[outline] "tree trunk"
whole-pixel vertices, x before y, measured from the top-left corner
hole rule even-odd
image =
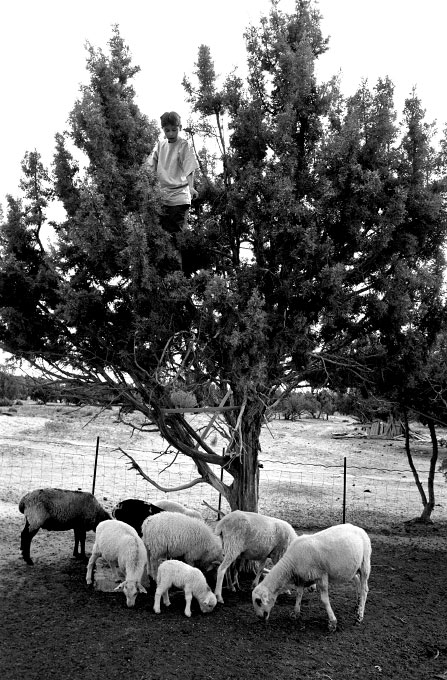
[[[420,494],[422,501],[423,506],[425,507],[427,503],[427,498],[422,484],[419,478],[419,476],[412,457],[410,443],[410,435],[408,418],[408,414],[406,409],[404,409],[404,413],[405,437],[405,448],[409,465],[414,477],[416,485]]]
[[[421,521],[426,522],[431,521],[431,514],[434,508],[435,504],[434,482],[437,459],[438,459],[438,445],[434,421],[429,419],[427,423],[430,433],[432,444],[432,455],[430,461],[430,465],[427,485],[428,487],[428,500],[425,505],[421,517]]]
[[[259,443],[264,411],[258,401],[246,407],[240,425],[239,438],[237,442],[237,454],[231,458],[228,470],[233,477],[233,481],[229,488],[228,500],[231,510],[237,509],[254,512],[258,512],[259,484],[259,464],[258,459],[260,447]]]
[[[434,508],[435,503],[434,486],[434,481],[436,464],[438,457],[438,446],[434,422],[429,418],[427,423],[430,433],[432,444],[432,454],[430,464],[427,487],[428,489],[428,499],[421,482],[413,460],[410,448],[408,415],[406,410],[404,410],[405,438],[405,447],[409,464],[422,500],[423,508],[422,513],[417,522],[431,522],[431,514]]]

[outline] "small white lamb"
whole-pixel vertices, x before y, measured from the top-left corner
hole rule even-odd
[[[184,613],[187,617],[191,617],[191,605],[192,597],[196,598],[203,613],[208,613],[212,611],[216,605],[217,601],[215,596],[208,585],[202,572],[198,569],[182,562],[178,560],[168,560],[159,565],[157,576],[157,585],[154,602],[154,612],[160,614],[160,600],[163,596],[163,601],[166,606],[170,606],[169,592],[169,588],[173,586],[184,589],[185,595],[186,605]]]
[[[269,557],[275,564],[285,552],[292,540],[296,539],[296,534],[292,526],[286,521],[252,512],[236,510],[224,516],[215,526],[215,533],[222,538],[224,558],[218,570],[215,592],[218,602],[223,603],[222,592],[222,587],[224,576],[227,570],[239,557],[250,560],[255,560],[259,562],[253,586],[257,586],[261,574]]]
[[[120,572],[124,575],[125,580],[116,587],[114,591],[123,591],[126,597],[126,603],[128,607],[133,607],[138,593],[147,593],[146,589],[141,583],[147,563],[147,553],[143,542],[135,529],[128,524],[114,519],[101,522],[96,529],[96,539],[87,568],[86,583],[91,585],[93,568],[97,559],[101,556],[109,563],[115,580],[121,581]]]
[[[330,604],[328,590],[329,583],[342,583],[355,579],[358,598],[357,622],[362,622],[368,590],[368,579],[370,574],[371,544],[369,537],[364,530],[351,524],[340,524],[311,535],[303,535],[296,538],[279,561],[270,571],[263,580],[252,592],[253,605],[257,616],[267,620],[279,594],[292,585],[296,585],[297,593],[293,616],[299,618],[302,595],[305,588],[316,584],[320,591],[320,596],[329,617],[329,630],[336,630],[337,620]]]

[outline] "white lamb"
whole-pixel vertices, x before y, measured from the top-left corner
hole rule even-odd
[[[212,611],[216,605],[217,601],[215,596],[207,583],[203,573],[198,569],[177,560],[168,560],[159,565],[157,576],[157,585],[154,602],[154,612],[160,614],[160,600],[163,596],[163,601],[166,606],[170,605],[169,593],[168,592],[171,586],[184,589],[186,604],[184,614],[189,617],[191,616],[191,605],[192,597],[196,598],[203,613],[208,613]]]
[[[312,535],[303,535],[296,538],[278,563],[272,568],[263,581],[252,592],[253,605],[257,616],[267,620],[278,595],[293,584],[297,587],[297,594],[293,616],[299,618],[301,601],[304,588],[316,584],[320,591],[320,596],[329,617],[329,630],[336,630],[337,620],[330,604],[328,590],[329,583],[342,583],[355,579],[358,598],[357,622],[362,622],[368,590],[368,579],[370,574],[371,544],[369,537],[364,530],[351,524],[337,525]]]
[[[177,512],[183,514],[203,520],[202,514],[198,511],[187,507],[178,502],[166,499],[162,499],[153,501],[153,505],[158,507],[165,511],[173,512]]]
[[[223,603],[222,592],[222,587],[224,576],[228,568],[239,558],[250,560],[255,560],[259,562],[253,586],[257,586],[261,574],[268,558],[275,564],[282,557],[289,545],[297,536],[292,526],[286,521],[252,512],[236,510],[227,514],[216,524],[215,533],[222,537],[224,558],[218,569],[215,591],[218,602]]]
[[[149,517],[143,522],[142,529],[143,540],[148,552],[149,560],[149,574],[155,580],[159,565],[163,560],[181,558],[187,563],[192,566],[196,565],[206,570],[210,569],[222,561],[222,545],[220,540],[207,525],[204,521],[175,512],[163,512]]]
[[[96,539],[87,568],[86,583],[91,585],[93,568],[97,559],[101,556],[109,563],[114,577],[117,581],[121,580],[119,571],[123,575],[125,580],[116,587],[114,591],[123,591],[126,597],[126,603],[129,608],[134,606],[137,594],[147,592],[142,583],[144,571],[147,566],[147,553],[143,542],[134,528],[127,524],[118,520],[112,519],[101,522],[96,529]]]

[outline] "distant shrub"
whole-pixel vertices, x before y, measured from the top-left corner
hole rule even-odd
[[[44,428],[45,432],[51,433],[54,432],[60,432],[66,428],[66,423],[63,422],[65,421],[57,420],[50,420],[45,423]]]
[[[197,406],[197,400],[194,394],[178,389],[171,391],[171,401],[174,407],[179,408],[193,408]]]

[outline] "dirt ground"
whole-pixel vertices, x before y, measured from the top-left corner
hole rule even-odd
[[[224,591],[225,604],[217,606],[211,614],[203,615],[194,602],[192,619],[183,616],[184,598],[180,591],[171,596],[172,605],[159,615],[153,614],[153,589],[146,595],[138,595],[135,609],[127,609],[123,594],[98,592],[85,584],[85,565],[71,557],[73,542],[72,532],[39,532],[30,547],[35,566],[27,566],[20,557],[19,544],[23,520],[15,502],[0,502],[0,589],[1,595],[0,680],[71,680],[93,676],[101,680],[127,679],[136,680],[226,680],[235,679],[340,680],[361,679],[418,680],[447,679],[447,617],[446,613],[447,545],[447,521],[437,521],[432,526],[398,523],[370,534],[373,548],[371,578],[364,622],[360,625],[354,624],[355,590],[353,584],[330,589],[331,603],[339,621],[336,633],[328,633],[326,613],[317,593],[306,594],[303,603],[303,625],[289,618],[294,599],[286,594],[280,597],[267,625],[256,619],[252,606],[250,584],[243,581],[243,590],[236,593]],[[95,534],[89,533],[86,553],[91,551]]]
[[[446,593],[447,527],[410,526],[393,535],[372,535],[373,553],[369,593],[363,625],[354,624],[355,591],[352,584],[331,589],[331,602],[339,622],[337,632],[328,633],[325,611],[316,593],[306,595],[303,604],[304,629],[290,617],[294,599],[286,594],[280,597],[267,625],[256,619],[252,608],[249,583],[243,583],[244,590],[236,593],[224,592],[225,603],[207,615],[202,615],[194,602],[192,619],[183,616],[184,600],[181,592],[173,593],[171,607],[158,615],[152,613],[153,589],[146,595],[139,595],[134,609],[127,609],[123,595],[96,591],[85,584],[85,565],[70,557],[73,544],[72,532],[40,532],[31,544],[35,566],[27,566],[19,556],[19,536],[23,523],[18,513],[3,509],[0,564],[1,602],[0,672],[2,680],[77,679],[87,677],[109,680],[128,678],[135,680],[216,680],[274,678],[301,680],[347,680],[352,679],[427,680],[447,677],[447,640]],[[94,536],[90,533],[86,551],[90,551]]]

